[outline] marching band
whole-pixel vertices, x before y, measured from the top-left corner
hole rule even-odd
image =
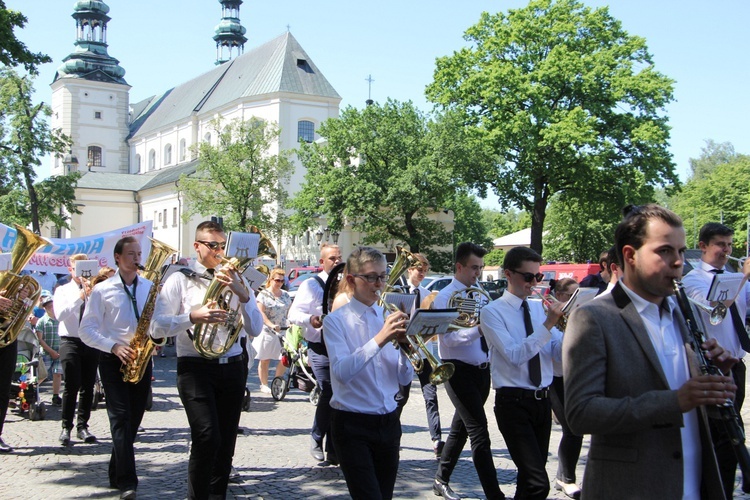
[[[569,498],[731,498],[738,464],[750,490],[750,464],[739,414],[744,399],[745,369],[742,359],[750,344],[743,322],[750,303],[750,260],[743,262],[734,296],[715,299],[710,290],[732,273],[725,268],[732,245],[732,230],[716,223],[701,230],[702,262],[683,279],[685,233],[679,216],[657,205],[629,207],[616,231],[606,268],[615,269],[610,292],[593,300],[576,302],[575,281],[556,287],[557,300],[539,292],[541,255],[526,247],[508,250],[502,267],[509,289],[495,301],[480,286],[486,249],[467,241],[456,246],[453,282],[426,301],[427,289],[418,287],[428,263],[423,257],[398,249],[404,260],[390,269],[383,254],[372,247],[355,247],[343,265],[339,247],[323,244],[320,255],[323,272],[305,281],[288,312],[288,323],[299,328],[320,396],[310,437],[310,452],[317,461],[339,466],[352,499],[393,499],[400,461],[402,391],[426,365],[441,374],[421,383],[444,386],[455,411],[444,446],[439,429],[429,429],[438,455],[437,466],[425,464],[424,480],[438,497],[459,499],[449,482],[468,438],[479,483],[487,499],[503,499],[484,407],[492,387],[495,391],[494,417],[516,469],[515,499],[547,499],[551,489],[546,470],[553,409],[576,447],[551,483]],[[218,222],[206,221],[197,226],[193,247],[198,260],[190,266],[160,266],[165,256],[154,258],[150,275],[138,239],[128,235],[114,245],[117,273],[93,287],[87,277],[75,276],[74,261],[87,259],[85,254],[71,256],[71,282],[56,289],[53,306],[62,340],[60,354],[65,379],[60,444],[69,446],[74,425],[81,442],[97,443],[88,426],[97,366],[105,392],[112,442],[107,481],[125,499],[138,497],[136,439],[151,389],[152,351],[157,342],[174,337],[177,353],[177,386],[190,428],[191,448],[185,471],[189,499],[226,498],[255,336],[261,335],[264,320],[257,304],[246,248],[230,250],[232,237]],[[25,321],[40,293],[9,271],[0,274],[0,388],[8,393],[16,351],[17,321]],[[581,486],[576,483],[575,467],[582,439],[591,439]],[[718,302],[727,308],[726,321],[706,327]],[[401,289],[395,284],[406,271],[423,274]],[[13,269],[22,269],[29,257],[14,251]],[[0,397],[0,435],[9,401]],[[433,355],[424,344],[437,335],[438,355]],[[322,303],[337,296],[341,299],[333,312]],[[0,437],[0,453],[13,451]],[[276,379],[269,390],[278,397]],[[72,421],[78,399],[78,422]]]

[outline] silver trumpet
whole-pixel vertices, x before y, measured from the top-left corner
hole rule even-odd
[[[709,315],[709,323],[712,325],[717,325],[721,323],[726,316],[728,310],[727,306],[723,302],[719,302],[713,307],[702,303],[689,297],[688,296],[688,301],[696,306],[696,307]]]

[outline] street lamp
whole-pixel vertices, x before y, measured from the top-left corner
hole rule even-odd
[[[66,174],[74,172],[78,170],[79,163],[77,158],[72,152],[71,148],[68,153],[63,157],[63,164]]]
[[[315,234],[316,239],[318,244],[320,244],[322,240],[323,236],[323,232],[319,229]]]
[[[326,227],[325,230],[325,240],[328,241],[330,236],[331,231],[329,227]]]
[[[332,234],[333,243],[338,245],[338,241],[340,234],[338,231],[333,231]]]

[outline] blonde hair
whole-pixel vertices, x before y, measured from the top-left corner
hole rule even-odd
[[[267,288],[269,288],[275,276],[279,276],[283,278],[285,277],[285,272],[283,268],[277,267],[270,271],[269,275],[264,285]]]
[[[116,270],[108,266],[103,266],[105,267],[100,268],[98,272],[98,276],[103,276],[107,278],[108,278],[107,274],[116,272]]]
[[[73,255],[69,257],[70,262],[73,262],[81,260],[88,260],[87,254],[83,253],[79,253]]]

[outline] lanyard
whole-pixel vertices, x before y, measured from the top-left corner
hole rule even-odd
[[[132,303],[133,308],[135,313],[136,320],[139,321],[140,317],[137,304],[136,293],[137,285],[138,281],[136,276],[133,283],[133,293],[130,292],[122,277],[120,273],[120,277],[125,291]]]

